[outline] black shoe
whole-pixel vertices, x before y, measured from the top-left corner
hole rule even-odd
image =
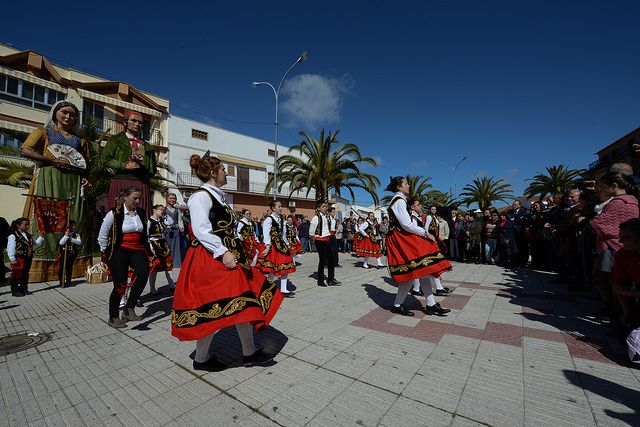
[[[24,293],[20,292],[13,292],[10,294],[14,297],[24,297],[25,295]]]
[[[411,292],[410,290],[411,295],[418,296],[424,296],[424,294],[422,290],[420,290],[416,291],[412,289]]]
[[[338,264],[337,263],[334,267],[338,268],[342,268],[342,265]]]
[[[392,307],[390,311],[393,313],[399,314],[405,316],[414,316],[414,313],[406,309],[404,305],[402,303],[399,307],[393,306]]]
[[[328,286],[327,283],[324,282],[324,280],[320,281],[319,282],[318,280],[317,285],[321,287],[326,287]]]
[[[295,296],[295,292],[285,292],[287,293],[281,292],[284,297],[287,298],[291,298]]]
[[[444,289],[440,289],[436,290],[435,295],[438,296],[447,296],[453,292],[450,288],[446,287],[442,288]]]
[[[136,303],[136,307],[144,307],[144,305],[141,300],[138,300]]]
[[[266,364],[270,364],[273,360],[273,355],[266,354],[261,348],[249,356],[242,356],[242,364],[247,367],[252,366],[261,366]]]
[[[213,355],[210,359],[205,362],[201,362],[193,361],[193,369],[211,372],[219,372],[227,368],[227,366],[221,362]]]
[[[32,292],[28,291],[29,290],[25,290],[22,292],[24,296],[28,295],[32,295]]]
[[[286,285],[287,290],[291,292],[296,290],[297,289],[296,285],[295,285],[289,281],[288,280],[287,287]]]
[[[434,304],[436,305],[430,306],[425,306],[422,310],[425,314],[430,315],[431,315],[443,316],[452,311],[450,309],[446,309],[441,307],[439,303]]]
[[[336,280],[335,278],[329,280],[328,283],[329,286],[340,286],[341,284],[341,282]]]

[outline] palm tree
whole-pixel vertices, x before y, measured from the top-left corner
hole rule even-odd
[[[442,193],[437,190],[429,190],[433,187],[430,183],[431,177],[416,176],[408,175],[406,178],[409,185],[410,191],[407,199],[415,199],[420,201],[420,204],[424,206],[431,205],[433,200],[439,197]],[[381,199],[381,203],[385,205],[389,204],[394,196],[391,195],[386,195]]]
[[[339,129],[333,133],[329,132],[326,138],[324,128],[320,134],[319,140],[314,139],[304,132],[299,133],[306,139],[289,148],[288,152],[293,154],[285,155],[279,158],[277,163],[278,181],[278,188],[280,192],[285,185],[289,185],[290,195],[299,190],[306,189],[307,196],[314,189],[316,193],[316,200],[328,200],[329,190],[334,190],[337,195],[341,197],[341,191],[347,189],[353,201],[355,197],[353,189],[359,188],[364,190],[371,195],[376,205],[379,201],[375,190],[381,183],[376,176],[361,171],[361,165],[365,164],[377,166],[376,160],[370,157],[363,157],[355,144],[349,143],[339,145],[337,137]],[[269,193],[273,187],[273,178],[270,178],[265,189],[265,193]]]
[[[537,195],[542,199],[548,194],[552,194],[563,193],[575,186],[575,181],[585,172],[582,170],[570,169],[562,164],[545,168],[548,175],[539,173],[527,181],[532,181],[523,193],[528,197],[533,197]]]
[[[454,199],[452,194],[447,192],[443,192],[439,190],[431,190],[426,193],[427,199],[426,206],[433,206],[442,207],[449,206],[455,204],[456,200]]]
[[[31,183],[33,171],[33,163],[28,160],[20,158],[20,152],[18,149],[7,147],[0,147],[0,185],[7,185],[22,188],[28,188]]]
[[[481,210],[489,208],[494,201],[505,201],[513,199],[511,185],[507,183],[502,179],[497,180],[492,177],[475,178],[472,183],[465,186],[460,196],[461,202],[468,206],[472,203],[476,202]]]

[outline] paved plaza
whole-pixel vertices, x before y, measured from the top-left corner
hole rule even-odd
[[[455,264],[455,270],[445,276],[445,285],[456,289],[451,296],[437,299],[453,311],[446,317],[425,316],[417,310],[415,317],[404,317],[388,312],[396,292],[386,269],[361,269],[357,258],[341,255],[342,267],[335,270],[342,287],[317,288],[313,276],[318,256],[308,253],[291,279],[297,287],[296,298],[286,299],[269,329],[256,336],[257,344],[278,353],[272,367],[240,367],[240,343],[233,328],[219,332],[213,343],[217,356],[230,366],[224,372],[210,373],[192,370],[193,342],[179,342],[170,335],[171,298],[165,285],[162,295],[145,300],[145,307],[136,309],[145,318],[122,331],[107,327],[107,300],[112,284],[89,285],[78,279],[75,286],[64,290],[49,284],[30,285],[33,296],[12,298],[7,287],[0,288],[0,335],[34,332],[51,335],[49,340],[36,347],[0,357],[0,425],[144,426],[172,425],[225,426],[233,425],[398,426],[640,425],[640,371],[628,365],[624,346],[604,327],[586,316],[597,310],[596,303],[549,282],[550,274],[526,270],[506,270],[495,266]],[[425,300],[408,297],[407,306],[416,309]]]

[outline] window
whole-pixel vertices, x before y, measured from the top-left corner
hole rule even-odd
[[[4,75],[0,75],[0,99],[7,100],[16,103],[45,111],[49,111],[52,105],[61,100],[65,99],[66,94],[25,81]]]
[[[230,164],[227,167],[227,175],[230,176],[235,176],[235,166]]]
[[[204,140],[207,141],[208,139],[208,133],[204,131],[201,131],[196,129],[192,129],[192,137],[198,139]]]
[[[276,151],[271,149],[268,149],[268,156],[273,157],[275,157]]]
[[[87,125],[93,120],[95,120],[96,128],[96,132],[103,132],[105,128],[104,121],[104,106],[84,99],[83,101],[82,120],[82,125]]]
[[[7,134],[0,133],[0,147],[6,147],[15,149],[19,149],[20,146],[22,146],[23,142],[26,137],[26,133],[22,139],[12,132]]]

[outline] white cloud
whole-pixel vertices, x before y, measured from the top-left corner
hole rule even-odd
[[[285,98],[281,105],[282,110],[287,116],[286,126],[308,131],[312,131],[324,126],[339,122],[342,105],[343,97],[351,92],[355,82],[346,74],[340,77],[324,76],[313,74],[302,74],[289,79],[282,89],[282,93]]]

